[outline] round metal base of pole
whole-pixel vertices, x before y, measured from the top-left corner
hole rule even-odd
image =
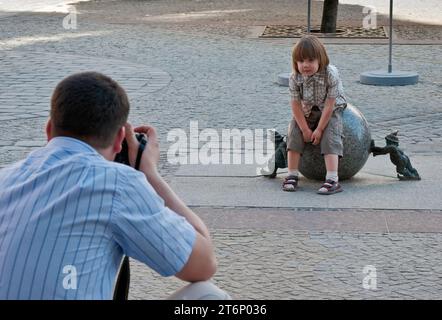
[[[390,73],[386,71],[382,70],[378,70],[374,71],[369,71],[361,73],[360,78],[360,83],[369,85],[390,86],[394,86],[413,85],[417,83],[419,78],[418,74],[414,72],[394,71]]]
[[[289,73],[282,73],[278,75],[277,83],[281,86],[285,86],[288,87],[289,85],[289,79],[291,74]]]

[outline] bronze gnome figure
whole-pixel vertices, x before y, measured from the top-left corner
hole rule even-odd
[[[371,141],[371,151],[373,154],[373,156],[381,155],[390,154],[390,159],[392,163],[396,166],[397,177],[401,180],[419,180],[421,179],[416,169],[412,167],[409,157],[399,148],[398,129],[385,137],[386,143],[386,147],[379,147],[375,146],[374,140]]]

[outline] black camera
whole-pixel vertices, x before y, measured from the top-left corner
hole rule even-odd
[[[144,134],[140,133],[136,133],[136,137],[139,142],[139,146],[135,165],[134,169],[138,170],[139,168],[141,157],[147,143],[147,136]],[[128,145],[126,139],[124,139],[122,144],[122,148],[121,152],[116,155],[114,161],[120,163],[125,164],[130,166],[129,160],[128,149]]]

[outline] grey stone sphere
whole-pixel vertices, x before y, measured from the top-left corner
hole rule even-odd
[[[348,103],[343,112],[343,131],[344,137],[343,142],[344,150],[343,157],[339,160],[338,173],[340,180],[348,179],[354,176],[365,164],[370,154],[371,134],[367,120],[357,108]],[[324,158],[321,153],[319,144],[315,146],[310,143],[305,145],[304,151],[300,161],[299,172],[308,179],[321,180],[325,180],[326,172]]]

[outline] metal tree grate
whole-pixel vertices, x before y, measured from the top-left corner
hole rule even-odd
[[[383,27],[380,27],[372,29],[366,29],[362,27],[355,27],[349,26],[343,27],[339,27],[336,29],[336,33],[332,34],[328,33],[319,33],[320,27],[318,26],[313,26],[310,32],[318,37],[329,38],[363,38],[388,39],[387,35]],[[270,26],[266,26],[264,31],[260,37],[261,38],[298,38],[303,36],[307,34],[307,26],[283,25],[272,25]]]

